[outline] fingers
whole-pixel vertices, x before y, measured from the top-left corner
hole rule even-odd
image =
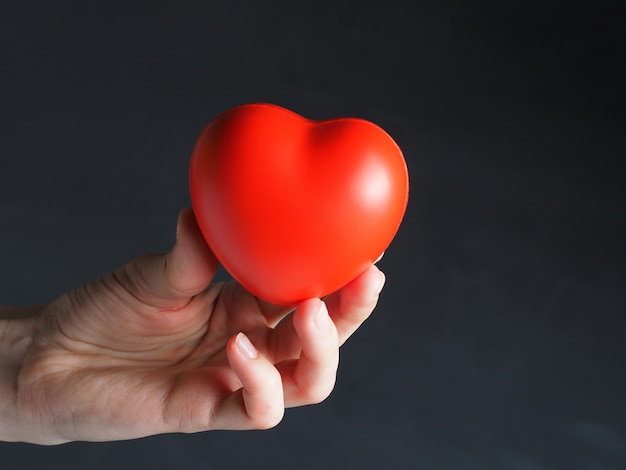
[[[214,255],[206,244],[198,227],[192,209],[186,209],[180,213],[177,226],[177,239],[175,245],[169,253],[162,255],[148,255],[137,258],[115,272],[116,279],[135,297],[147,304],[157,308],[165,308],[174,309],[184,306],[189,299],[206,288],[212,279],[217,269],[217,262]]]
[[[292,407],[318,403],[326,399],[334,388],[339,360],[339,347],[337,330],[328,313],[325,303],[318,299],[311,299],[300,304],[293,315],[293,326],[300,342],[301,350],[299,358],[285,361],[277,365],[283,378],[285,401],[286,407]]]
[[[274,365],[263,356],[242,332],[230,338],[227,347],[227,354],[230,365],[241,383],[242,388],[228,395],[221,404],[216,407],[211,418],[211,427],[215,429],[266,429],[277,425],[282,419],[285,410],[281,377]]]
[[[339,345],[343,344],[361,325],[371,314],[377,303],[379,295],[385,281],[385,276],[377,267],[373,266],[343,288],[327,297],[324,301],[338,332]],[[302,348],[294,322],[295,315],[280,323],[275,329],[269,331],[267,343],[270,356],[275,363],[288,359],[293,359],[300,356]]]
[[[214,410],[211,419],[211,429],[264,429],[275,426],[283,417],[285,408],[318,403],[328,397],[334,387],[339,359],[337,331],[327,311],[325,304],[320,299],[311,299],[298,306],[293,318],[293,325],[301,346],[300,358],[284,361],[275,366],[268,358],[261,354],[244,334],[240,333],[230,338],[227,347],[227,354],[230,365],[241,384],[241,389],[229,394]]]
[[[375,266],[373,265],[358,277],[340,290],[328,296],[326,300],[330,314],[337,328],[339,336],[339,345],[343,344],[370,315],[377,304],[379,296],[385,282],[385,275]]]
[[[273,328],[266,326],[268,335],[255,336],[259,349],[241,332],[229,338],[226,349],[229,365],[234,375],[221,399],[210,408],[209,428],[214,429],[265,429],[275,426],[283,417],[285,408],[319,403],[329,396],[334,387],[339,360],[339,346],[368,318],[375,306],[384,282],[384,275],[374,266],[339,291],[327,297],[327,302],[317,299],[310,299],[301,303],[290,317]]]

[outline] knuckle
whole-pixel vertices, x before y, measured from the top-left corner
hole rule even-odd
[[[271,374],[266,375],[264,385],[266,388],[264,393],[259,396],[247,407],[249,420],[252,427],[260,430],[273,428],[281,422],[284,416],[285,408],[282,379],[277,370],[273,369]]]
[[[256,414],[250,417],[253,427],[260,430],[270,429],[278,425],[282,420],[284,416],[284,407],[271,407],[261,412]]]
[[[304,391],[304,401],[308,404],[313,405],[321,403],[327,399],[331,394],[334,388],[334,380],[318,384],[314,387],[310,387]]]

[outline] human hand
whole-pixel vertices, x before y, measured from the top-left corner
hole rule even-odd
[[[0,439],[55,444],[76,440],[98,441],[127,439],[168,432],[194,432],[216,429],[261,429],[275,426],[282,418],[285,408],[317,403],[325,399],[334,388],[339,347],[373,311],[385,276],[374,266],[339,291],[324,299],[308,299],[293,309],[272,306],[257,299],[235,282],[210,284],[218,265],[198,230],[192,210],[182,211],[178,224],[177,241],[168,255],[143,255],[109,275],[66,294],[47,305],[32,310],[30,317],[0,321],[0,344],[10,346],[4,356],[0,378]]]

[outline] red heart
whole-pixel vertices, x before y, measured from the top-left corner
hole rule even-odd
[[[260,298],[278,305],[293,305],[308,298],[324,296],[342,287],[368,268],[390,244],[400,225],[408,201],[408,173],[401,150],[387,133],[373,123],[361,119],[345,118],[317,121],[306,119],[286,109],[271,104],[250,104],[231,109],[219,115],[201,133],[192,154],[190,169],[190,186],[192,205],[203,236],[224,268],[249,291]]]

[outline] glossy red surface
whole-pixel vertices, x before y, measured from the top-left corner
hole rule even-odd
[[[222,113],[203,130],[192,153],[190,169],[190,186],[192,203],[201,231],[220,262],[231,275],[255,295],[273,304],[290,305],[311,297],[322,297],[338,289],[363,272],[388,246],[399,228],[408,201],[408,173],[401,150],[387,133],[373,123],[361,119],[345,118],[316,121],[306,119],[286,109],[271,104],[251,104],[237,107]]]

